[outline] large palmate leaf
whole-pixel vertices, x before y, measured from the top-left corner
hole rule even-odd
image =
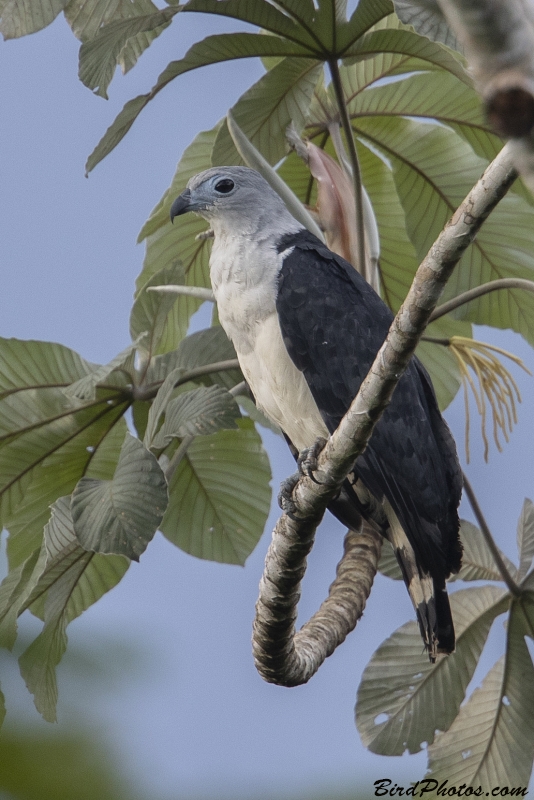
[[[455,653],[431,665],[426,653],[422,651],[419,628],[415,622],[410,622],[401,627],[378,648],[365,670],[359,687],[356,709],[356,721],[364,745],[374,752],[389,755],[400,755],[407,749],[412,753],[420,751],[423,742],[432,743],[436,730],[447,730],[455,718],[477,664],[493,620],[508,607],[510,600],[505,591],[491,586],[457,591],[450,598],[457,638]]]
[[[405,212],[408,233],[419,258],[423,258],[446,222],[485,169],[487,163],[476,158],[471,149],[456,133],[443,127],[400,119],[377,120],[368,118],[354,121],[355,130],[372,146],[379,149],[392,164],[397,191]],[[467,289],[498,278],[517,277],[532,279],[534,272],[534,233],[530,224],[531,208],[517,195],[511,194],[504,198],[488,219],[474,242],[465,253],[447,285],[444,295],[445,299],[456,296]],[[534,341],[534,298],[531,293],[513,289],[485,295],[454,312],[453,316],[476,323],[515,329],[529,341]]]
[[[285,133],[289,124],[293,123],[298,132],[302,129],[316,84],[322,72],[322,65],[317,60],[286,58],[270,70],[246,92],[231,109],[231,115],[243,133],[262,154],[270,164],[276,164],[286,153],[288,148]],[[225,123],[218,132],[212,154],[212,165],[238,164],[243,163]]]
[[[204,66],[230,60],[260,56],[284,56],[293,55],[302,57],[307,55],[307,51],[304,47],[273,36],[250,33],[236,33],[215,35],[193,45],[182,60],[171,62],[160,75],[152,90],[129,101],[112,124],[87,160],[86,171],[90,172],[121,140],[131,127],[138,115],[161,90],[179,75]]]
[[[120,556],[100,556],[84,551],[75,538],[70,511],[70,498],[62,497],[54,505],[51,519],[46,527],[44,544],[39,566],[44,567],[29,597],[19,611],[32,604],[41,610],[44,621],[44,629],[19,659],[21,673],[29,690],[33,694],[36,707],[48,721],[56,721],[57,686],[55,670],[67,646],[66,625],[119,582],[128,567],[128,560]]]
[[[167,487],[163,473],[156,459],[137,438],[127,433],[120,455],[116,470],[111,480],[102,480],[86,477],[81,478],[73,493],[71,508],[76,537],[84,549],[102,553],[112,553],[126,556],[137,561],[154,535],[162,519],[167,503]]]
[[[317,48],[317,42],[304,25],[295,24],[300,20],[293,20],[291,15],[284,14],[273,5],[265,0],[226,0],[222,4],[217,0],[190,0],[181,8],[185,12],[197,12],[221,15],[247,22],[269,32],[286,39],[291,42],[303,45],[308,50],[310,46]]]
[[[67,386],[93,371],[94,365],[86,361],[72,350],[60,344],[36,341],[0,338],[0,399],[24,389],[34,389]]]
[[[12,419],[11,427],[0,439],[0,505],[5,524],[14,517],[15,508],[21,501],[24,493],[33,482],[55,481],[52,469],[45,475],[41,468],[44,462],[51,457],[59,458],[64,466],[71,469],[71,476],[80,477],[104,437],[122,415],[130,403],[120,389],[106,392],[102,397],[85,402],[69,397],[60,389],[47,389],[28,389],[10,395],[0,402],[0,418],[5,420]]]
[[[49,25],[66,6],[70,0],[34,0],[30,2],[26,0],[4,0],[0,5],[0,31],[5,39],[17,38],[40,30]]]
[[[262,533],[269,509],[271,492],[269,482],[271,475],[267,456],[262,447],[260,438],[249,419],[238,420],[239,431],[223,430],[211,436],[199,437],[193,441],[173,477],[169,489],[169,505],[160,528],[168,539],[185,551],[197,557],[227,563],[243,564],[256,545]]]
[[[75,553],[74,559],[80,556],[80,546],[61,553],[61,564],[56,563],[56,556],[51,562],[47,548],[41,546],[43,530],[50,517],[50,507],[56,499],[57,491],[65,488],[68,492],[72,487],[72,474],[68,474],[68,466],[64,468],[66,477],[61,474],[62,462],[43,466],[42,471],[51,472],[58,479],[32,484],[24,497],[24,504],[17,512],[13,521],[9,523],[10,536],[9,551],[11,566],[10,572],[0,587],[0,645],[12,648],[16,637],[16,621],[19,614],[32,603],[34,611],[36,598],[42,598],[56,576],[70,567],[71,550]],[[121,419],[109,432],[93,455],[89,465],[85,465],[85,475],[104,480],[113,477],[126,431],[125,421]],[[54,569],[49,568],[53,562]]]
[[[534,669],[524,636],[528,632],[525,628],[525,611],[520,600],[513,604],[507,628],[506,655],[499,660],[462,708],[449,730],[438,735],[428,750],[430,771],[429,775],[440,782],[445,779],[452,785],[466,784],[481,788],[486,794],[494,787],[526,787],[529,782],[534,754]]]
[[[122,61],[125,72],[135,64],[140,54],[170,23],[173,16],[180,10],[177,8],[168,8],[163,10],[125,20],[117,20],[102,27],[94,38],[81,45],[79,59],[79,79],[89,88],[99,95],[107,99],[107,89],[113,77],[116,66]],[[144,35],[142,47],[140,35]],[[136,47],[131,40],[136,38]],[[123,54],[126,46],[128,54]]]
[[[460,80],[471,86],[472,81],[466,70],[459,60],[458,56],[440,45],[407,30],[393,30],[383,29],[373,31],[362,36],[349,48],[344,53],[344,58],[348,59],[359,58],[364,58],[380,53],[393,53],[425,61],[454,75]]]
[[[50,516],[50,507],[59,496],[70,494],[78,481],[83,475],[104,479],[112,476],[116,466],[126,431],[126,424],[121,414],[114,419],[105,417],[43,460],[39,469],[33,471],[29,485],[24,493],[22,501],[4,521],[5,527],[10,531],[7,545],[10,567],[14,568],[22,564],[41,543],[44,527]]]

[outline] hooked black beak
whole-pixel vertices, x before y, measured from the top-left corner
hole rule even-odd
[[[173,222],[174,218],[187,212],[190,210],[191,194],[190,190],[186,189],[181,195],[176,198],[171,207],[170,214],[171,223]]]

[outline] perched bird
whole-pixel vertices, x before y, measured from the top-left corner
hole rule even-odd
[[[282,200],[256,171],[243,167],[216,167],[195,175],[171,207],[171,219],[192,210],[209,221],[214,237],[209,269],[220,322],[235,347],[240,366],[259,408],[280,427],[291,444],[301,453],[334,431],[347,411],[388,332],[392,319],[391,311],[352,266],[330,250],[291,215]],[[338,497],[328,507],[346,526],[359,530],[362,515],[392,543],[416,612],[423,640],[432,661],[438,653],[452,653],[455,645],[454,629],[444,580],[461,566],[458,512],[462,482],[454,441],[438,407],[430,378],[418,359],[414,357],[399,383],[363,454],[359,456]]]

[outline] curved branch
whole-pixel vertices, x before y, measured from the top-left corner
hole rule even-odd
[[[526,279],[514,278],[508,278],[506,279],[498,279],[473,288],[444,303],[436,308],[430,318],[430,322],[432,322],[461,306],[484,295],[498,290],[519,288],[527,291],[534,292],[534,282]]]
[[[297,614],[297,604],[300,598],[300,583],[306,570],[306,558],[314,543],[314,528],[309,529],[308,536],[295,535],[289,525],[279,531],[268,551],[257,604],[253,633],[253,652],[257,670],[265,681],[289,687],[305,683],[315,674],[323,662],[355,627],[363,612],[370,593],[381,551],[382,536],[365,522],[360,533],[349,530],[345,536],[343,556],[336,569],[336,577],[329,590],[329,595],[309,621],[296,634],[294,624]]]
[[[337,633],[321,625],[294,635],[295,607],[294,597],[305,569],[305,560],[312,547],[314,534],[326,508],[367,443],[413,353],[452,271],[475,236],[481,225],[513,183],[517,174],[511,163],[508,146],[504,147],[454,214],[418,269],[409,292],[391,326],[390,331],[356,397],[336,431],[331,435],[319,457],[315,480],[302,476],[295,486],[292,498],[297,512],[292,518],[282,515],[275,528],[269,554],[269,563],[263,580],[254,628],[253,645],[257,668],[268,681],[288,685],[288,673],[293,685],[307,681],[320,665],[320,657],[309,658],[307,652],[331,654],[339,642]],[[263,632],[272,625],[275,629],[276,637],[266,637]],[[272,620],[264,619],[263,608],[272,607]],[[363,593],[371,591],[371,580],[361,587]]]

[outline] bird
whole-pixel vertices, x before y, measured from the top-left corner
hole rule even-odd
[[[190,178],[186,189],[171,204],[170,219],[191,211],[207,220],[213,233],[210,275],[220,323],[234,346],[240,367],[258,407],[280,428],[293,451],[309,466],[327,437],[335,431],[359,389],[387,335],[394,314],[357,271],[294,218],[278,194],[257,171],[246,167],[227,166],[210,168]],[[344,525],[358,532],[364,519],[389,540],[392,545],[415,610],[423,642],[431,661],[456,649],[454,628],[445,581],[462,566],[458,510],[462,488],[462,477],[453,437],[439,410],[430,376],[414,355],[399,382],[363,453],[358,458],[329,509]]]

